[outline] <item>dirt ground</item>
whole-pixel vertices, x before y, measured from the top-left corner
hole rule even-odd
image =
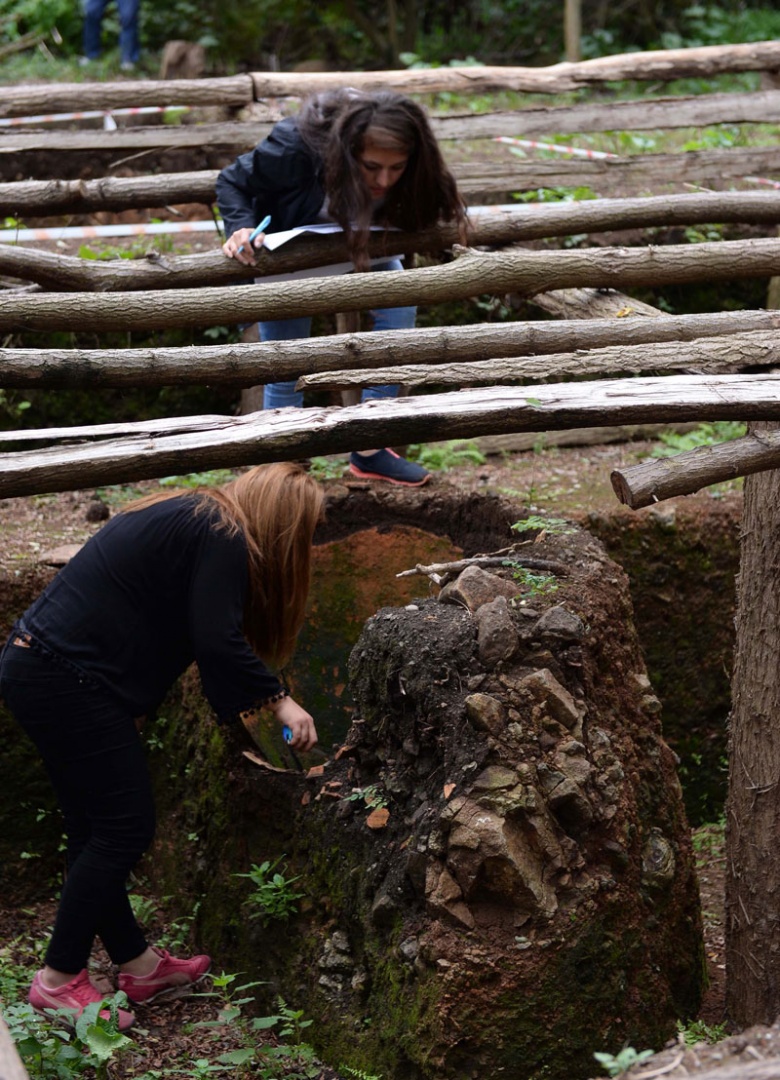
[[[608,481],[611,469],[644,459],[652,452],[652,443],[644,442],[591,447],[557,448],[491,456],[482,464],[463,465],[435,476],[434,485],[453,484],[463,489],[495,492],[515,498],[531,512],[568,516],[585,522],[589,512],[612,512],[619,506]],[[56,563],[68,555],[68,546],[81,543],[100,525],[99,517],[119,499],[113,488],[99,492],[86,491],[0,501],[0,577],[17,574],[20,566],[31,562]],[[236,1028],[197,1028],[192,1023],[215,1017],[218,1006],[212,998],[189,998],[154,1008],[139,1008],[134,1050],[110,1069],[115,1078],[139,1076],[150,1069],[182,1067],[182,1063],[209,1059],[236,1046]],[[721,835],[700,829],[700,882],[710,984],[698,1019],[711,1029],[724,1023],[724,947],[723,922],[724,864]],[[682,1038],[636,1070],[636,1075],[674,1077],[721,1066],[780,1057],[780,1029],[771,1028],[735,1034],[719,1044],[686,1047]],[[18,910],[5,908],[0,896],[0,942],[19,942],[13,949],[19,962],[30,963],[33,941],[44,939],[54,911],[50,900]],[[689,506],[701,504],[724,493],[702,493],[687,500]],[[110,974],[107,957],[97,954],[98,972],[105,978]],[[335,1075],[328,1069],[320,1069],[319,1076]],[[142,484],[136,490],[140,492],[154,485]]]

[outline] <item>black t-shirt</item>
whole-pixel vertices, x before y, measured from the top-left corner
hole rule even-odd
[[[136,716],[153,712],[173,682],[194,660],[198,664],[204,693],[221,720],[231,719],[280,690],[280,682],[257,657],[243,634],[244,607],[249,585],[247,547],[242,533],[231,536],[220,525],[215,508],[205,507],[196,512],[200,496],[185,494],[133,512],[120,513],[96,534],[61,571],[24,615],[20,624],[35,640],[108,690]]]

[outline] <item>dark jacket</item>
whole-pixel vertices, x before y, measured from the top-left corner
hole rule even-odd
[[[219,174],[216,185],[217,202],[223,218],[226,239],[240,228],[254,228],[266,214],[271,214],[272,221],[269,231],[276,232],[315,222],[325,200],[321,159],[308,148],[299,134],[296,118],[288,118],[275,125],[268,137],[253,150],[240,156]]]
[[[31,634],[35,645],[107,692],[134,716],[153,713],[175,679],[194,661],[198,664],[204,693],[222,721],[234,718],[279,691],[280,683],[255,654],[243,634],[244,607],[249,585],[248,553],[243,534],[228,535],[209,508],[195,512],[198,495],[187,495],[156,503],[144,509],[118,514],[63,568],[20,620],[19,630]]]

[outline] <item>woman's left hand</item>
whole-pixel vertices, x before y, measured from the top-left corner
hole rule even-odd
[[[289,728],[292,734],[290,744],[293,749],[304,752],[313,748],[317,742],[317,734],[313,719],[293,698],[288,696],[271,706],[276,719],[280,724]]]

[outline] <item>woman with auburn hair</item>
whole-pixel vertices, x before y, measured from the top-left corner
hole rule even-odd
[[[317,483],[297,464],[256,467],[219,489],[153,495],[128,506],[89,540],[16,623],[0,658],[0,694],[41,754],[65,817],[68,871],[44,965],[33,980],[28,999],[37,1010],[64,1009],[77,1018],[87,1004],[105,997],[90,982],[86,966],[96,935],[119,970],[118,986],[133,1003],[148,1003],[171,988],[191,985],[203,978],[211,965],[207,955],[180,960],[148,944],[128,904],[125,879],[153,839],[155,817],[152,793],[136,718],[153,714],[174,680],[194,661],[198,665],[204,692],[221,723],[242,720],[249,726],[258,708],[267,708],[291,733],[291,746],[304,752],[317,742],[315,723],[266,665],[280,666],[289,658],[303,620],[309,584],[313,533],[322,513],[323,495]],[[120,1028],[131,1026],[133,1014],[119,1009]]]
[[[466,212],[453,175],[446,166],[424,110],[410,99],[391,92],[363,93],[349,88],[316,95],[305,102],[299,114],[276,124],[267,139],[220,173],[215,191],[228,238],[222,247],[225,255],[247,265],[255,265],[254,249],[263,246],[263,232],[250,242],[251,230],[269,214],[274,232],[314,223],[336,222],[343,230],[355,270],[402,270],[401,259],[386,257],[371,265],[368,249],[371,226],[419,232],[442,221],[457,222],[463,243],[466,239]],[[385,448],[351,453],[349,470],[356,476],[410,486],[425,484],[431,476],[426,470]],[[259,322],[259,340],[274,341],[309,337],[311,317]],[[373,330],[409,329],[415,326],[416,307],[375,308]],[[302,405],[303,397],[292,382],[267,384],[262,404],[265,409]],[[365,389],[362,400],[397,397],[398,386],[382,386]]]

